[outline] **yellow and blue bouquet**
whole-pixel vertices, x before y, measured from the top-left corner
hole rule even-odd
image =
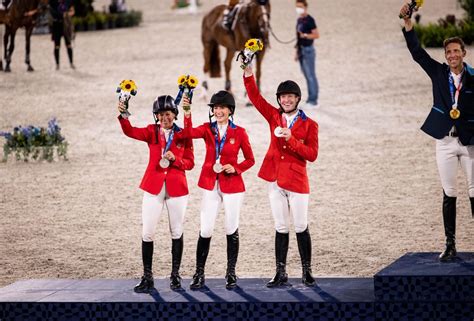
[[[135,96],[137,93],[137,88],[136,83],[132,80],[123,80],[119,85],[116,90],[116,91],[119,95],[119,101],[124,102],[127,109],[126,112],[122,113],[122,117],[127,117],[131,115],[128,111],[128,101],[130,100],[131,96]]]
[[[178,79],[178,86],[179,90],[175,100],[175,105],[179,105],[180,102],[185,91],[186,92],[187,92],[188,97],[191,103],[192,100],[193,92],[194,90],[197,86],[199,82],[197,78],[198,77],[196,77],[192,75],[181,75]]]
[[[252,38],[247,41],[245,45],[245,49],[241,51],[238,55],[236,60],[237,60],[241,59],[241,63],[240,68],[244,69],[251,64],[253,58],[257,52],[263,50],[263,43],[260,39]]]

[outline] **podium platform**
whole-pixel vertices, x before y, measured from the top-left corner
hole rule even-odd
[[[291,286],[268,290],[265,285],[268,279],[254,278],[239,279],[237,289],[225,290],[225,279],[207,279],[204,290],[193,291],[189,289],[190,279],[183,280],[183,291],[170,291],[167,279],[154,280],[156,291],[150,294],[135,294],[132,289],[138,280],[79,280],[63,279],[19,281],[0,289],[0,320],[149,320],[264,320],[382,321],[474,321],[474,253],[460,253],[458,260],[448,263],[438,263],[437,253],[408,253],[376,274],[373,278],[317,278],[317,287],[304,287],[299,279],[290,279]]]
[[[390,265],[379,272],[374,276],[375,296],[378,301],[425,301],[456,302],[461,301],[474,302],[474,253],[459,253],[458,258],[452,262],[442,263],[438,261],[438,253],[408,253]]]
[[[474,321],[474,253],[458,253],[458,257],[451,262],[441,263],[438,259],[439,253],[408,253],[374,275],[374,288],[377,320],[397,321],[402,320],[424,321],[437,320],[468,321]]]
[[[181,291],[170,291],[168,280],[156,280],[155,285],[156,291],[151,294],[137,294],[132,291],[138,280],[29,280],[17,282],[0,290],[0,310],[1,320],[223,320],[332,320],[373,320],[373,282],[372,278],[364,279],[328,278],[317,280],[318,286],[310,288],[302,285],[300,280],[290,279],[291,286],[275,289],[268,289],[265,285],[268,280],[260,279],[238,279],[238,289],[230,290],[225,289],[225,279],[207,279],[204,290],[192,291],[188,286],[191,280],[182,280],[186,287]]]

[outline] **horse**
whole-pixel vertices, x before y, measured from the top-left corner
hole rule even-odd
[[[30,62],[30,48],[32,32],[36,22],[36,18],[39,11],[46,10],[48,2],[48,0],[13,0],[6,12],[0,14],[0,23],[5,24],[5,33],[3,37],[5,65],[5,72],[11,72],[10,64],[15,45],[14,44],[16,32],[19,28],[24,27],[25,29],[25,38],[26,42],[25,49],[25,63],[28,65],[27,70],[31,72],[34,70]]]
[[[6,8],[0,7],[0,71],[3,71],[2,52],[2,48],[4,32],[6,21],[7,14],[6,13]]]
[[[261,66],[266,51],[269,45],[270,11],[270,5],[269,0],[251,0],[241,4],[238,12],[235,17],[235,26],[231,32],[222,26],[223,13],[227,6],[225,5],[219,5],[215,7],[202,18],[201,39],[204,49],[204,74],[209,73],[211,78],[217,78],[221,76],[221,71],[219,47],[221,45],[227,49],[226,56],[224,61],[225,71],[225,90],[231,91],[230,71],[235,52],[243,50],[247,40],[251,38],[258,38],[262,40],[264,44],[263,50],[258,52],[256,56],[257,62],[257,67],[256,74],[257,84],[260,88]],[[203,87],[207,90],[207,82],[203,80]]]

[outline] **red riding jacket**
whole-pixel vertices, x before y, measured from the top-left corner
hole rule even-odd
[[[174,124],[174,137],[169,149],[174,154],[176,159],[172,162],[168,168],[164,169],[160,167],[159,162],[162,157],[162,149],[165,147],[161,144],[158,131],[158,140],[156,136],[157,125],[151,124],[144,128],[137,128],[132,126],[128,120],[118,116],[123,131],[126,136],[142,141],[147,142],[150,151],[149,156],[149,162],[140,185],[141,189],[151,194],[158,195],[163,187],[164,182],[166,182],[166,189],[169,196],[176,197],[187,195],[189,193],[186,179],[185,170],[191,170],[194,166],[193,144],[191,139],[186,139],[183,135],[183,130]]]
[[[237,193],[245,191],[245,186],[241,174],[255,164],[255,161],[248,136],[244,128],[237,126],[230,121],[227,129],[226,140],[221,152],[220,161],[222,165],[231,164],[237,172],[230,174],[223,172],[218,174],[213,171],[213,166],[216,162],[216,152],[215,135],[209,123],[205,123],[195,128],[192,127],[192,121],[191,116],[185,116],[183,133],[184,137],[200,138],[204,139],[206,147],[206,153],[204,162],[198,183],[198,186],[207,190],[213,190],[217,179],[218,180],[220,189],[223,193]],[[241,148],[245,159],[239,163],[238,155]]]
[[[282,121],[282,115],[279,109],[268,103],[261,95],[257,87],[253,76],[247,77],[244,76],[244,83],[250,100],[264,117],[269,124],[271,136],[271,142],[258,174],[259,177],[270,182],[277,181],[278,186],[289,191],[308,194],[310,190],[306,168],[306,161],[312,162],[316,160],[318,153],[318,124],[306,116],[302,110],[300,110],[300,116],[291,129],[291,138],[287,141],[283,138],[279,138],[274,135],[274,129],[279,126],[283,128]]]

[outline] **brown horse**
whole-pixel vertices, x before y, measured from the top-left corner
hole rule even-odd
[[[0,13],[0,23],[5,24],[5,33],[3,39],[5,64],[5,72],[11,72],[10,68],[11,58],[15,47],[14,43],[17,30],[23,26],[25,29],[25,38],[26,42],[25,49],[25,62],[28,66],[27,70],[30,71],[35,71],[34,70],[30,63],[30,48],[32,32],[36,22],[36,18],[39,12],[46,9],[47,7],[48,0],[13,0],[6,12]]]
[[[245,43],[249,38],[258,38],[262,40],[264,44],[263,50],[259,52],[256,57],[257,61],[257,69],[256,73],[257,85],[260,86],[261,66],[266,49],[269,44],[269,35],[270,5],[269,0],[251,0],[241,4],[240,10],[236,16],[237,21],[233,30],[229,31],[222,26],[223,13],[227,5],[220,5],[213,8],[209,13],[204,16],[202,23],[201,38],[204,48],[204,74],[209,73],[211,78],[216,78],[221,76],[221,70],[219,49],[219,45],[224,46],[227,50],[226,57],[224,61],[226,82],[225,85],[226,90],[231,90],[230,72],[232,61],[236,52],[244,49]],[[207,89],[207,85],[204,81],[202,86]]]

